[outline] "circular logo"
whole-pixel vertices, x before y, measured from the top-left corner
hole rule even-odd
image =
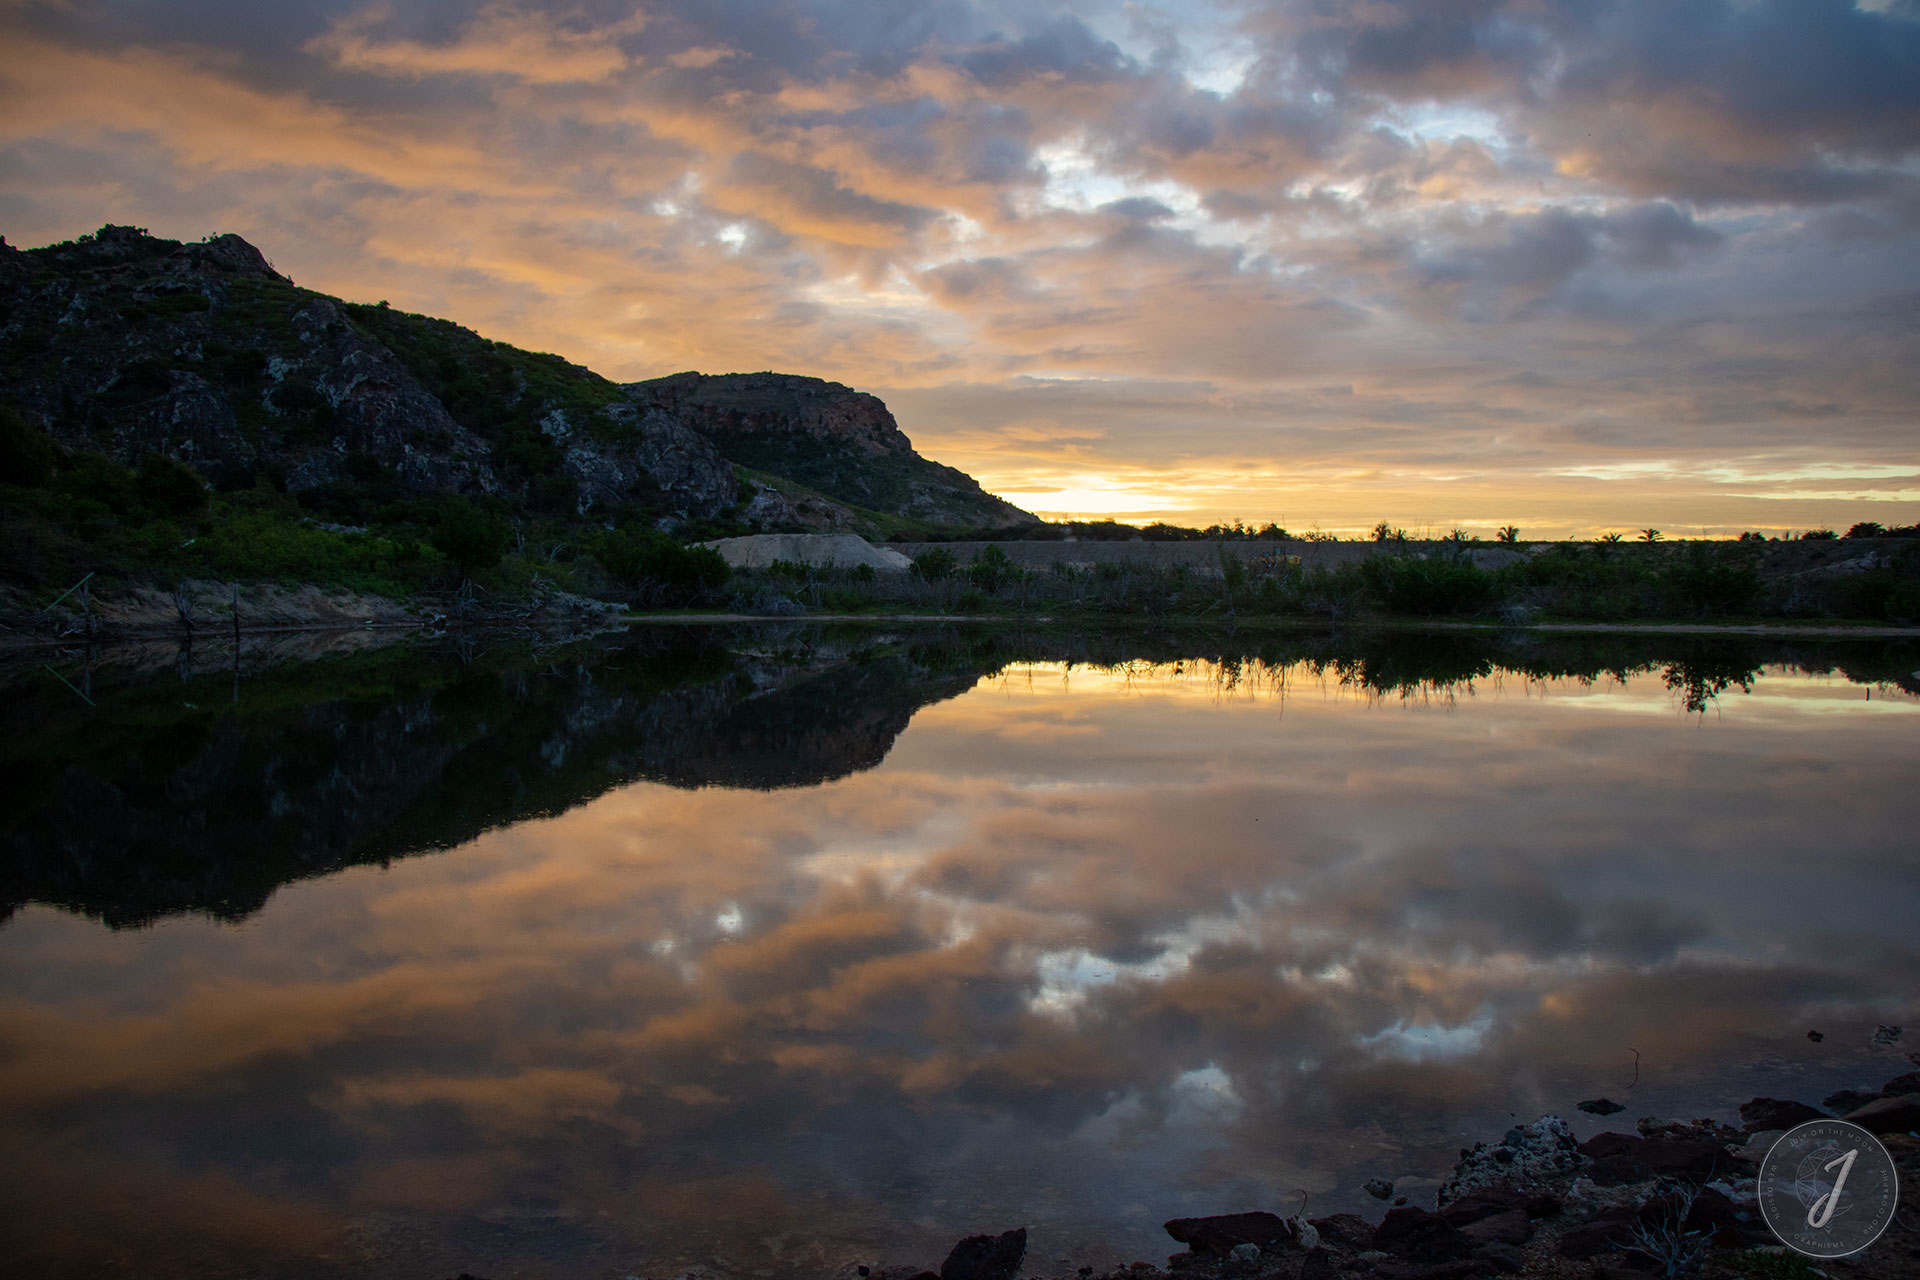
[[[1898,1179],[1892,1159],[1878,1140],[1864,1128],[1844,1121],[1823,1119],[1802,1124],[1783,1135],[1762,1160],[1756,1189],[1764,1220],[1777,1237],[1790,1248],[1814,1258],[1831,1259],[1853,1254],[1869,1246],[1891,1222],[1897,1205]]]

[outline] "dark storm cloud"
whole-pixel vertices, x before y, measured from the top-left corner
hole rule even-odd
[[[1290,15],[1283,33],[1303,75],[1329,91],[1408,102],[1461,98],[1502,112],[1510,127],[1563,160],[1640,194],[1735,203],[1752,200],[1815,202],[1847,197],[1873,182],[1875,167],[1911,154],[1920,128],[1920,23],[1897,11],[1878,13],[1838,0],[1748,3],[1723,0],[1586,2],[1531,5],[1485,0],[1443,4],[1363,3],[1316,5],[1311,15]]]
[[[1559,296],[1570,305],[1579,305],[1583,299],[1563,294],[1576,275],[1593,270],[1610,279],[1625,273],[1668,269],[1686,255],[1711,251],[1724,237],[1671,204],[1662,201],[1598,216],[1556,209],[1509,218],[1497,217],[1443,238],[1413,264],[1426,286],[1454,297],[1477,318],[1486,319],[1500,308],[1512,314]]]
[[[1138,67],[1112,43],[1096,36],[1077,17],[1063,16],[1043,21],[1015,40],[995,32],[978,41],[973,48],[957,57],[957,64],[988,88],[1015,88],[1036,79],[1061,80],[1071,83],[1102,83],[1114,81],[1138,71]]]

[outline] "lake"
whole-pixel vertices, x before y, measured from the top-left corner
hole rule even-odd
[[[1920,736],[1920,646],[1911,641],[1433,633],[1106,636],[787,626],[657,629],[564,644],[509,637],[385,645],[361,636],[37,658],[9,667],[0,988],[0,1261],[11,1274],[111,1276],[780,1276],[939,1260],[960,1235],[1029,1226],[1029,1270],[1167,1257],[1165,1218],[1251,1209],[1370,1212],[1372,1176],[1427,1205],[1461,1148],[1553,1111],[1584,1135],[1644,1116],[1733,1118],[1741,1101],[1875,1087],[1920,1048],[1920,863],[1913,821]],[[1604,1123],[1573,1108],[1603,1095],[1629,1107]]]

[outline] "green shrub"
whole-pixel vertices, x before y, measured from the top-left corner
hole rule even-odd
[[[454,496],[443,503],[439,517],[428,537],[429,543],[444,555],[462,578],[470,578],[497,565],[507,546],[509,536],[506,526],[470,499]]]
[[[216,516],[211,529],[198,537],[194,549],[212,571],[223,577],[256,578],[389,590],[405,579],[432,567],[432,562],[422,565],[422,549],[415,543],[359,534],[344,534],[300,524],[282,512],[264,509],[226,509]]]
[[[930,583],[943,581],[953,576],[958,568],[957,556],[945,548],[937,547],[923,553],[914,560],[910,571],[913,577]]]
[[[159,453],[149,452],[142,456],[136,473],[135,490],[139,504],[149,512],[166,517],[196,516],[208,507],[208,495],[204,481],[191,467]]]
[[[724,585],[732,571],[722,556],[711,548],[684,547],[665,534],[648,530],[621,530],[605,534],[594,549],[594,558],[622,586],[656,602],[686,604]]]
[[[30,425],[19,412],[10,406],[0,406],[0,483],[32,487],[43,487],[52,479],[57,455],[50,438],[43,432]]]
[[[1716,553],[1716,549],[1702,543],[1692,543],[1681,557],[1666,570],[1663,582],[1674,611],[1701,614],[1723,614],[1744,612],[1755,606],[1762,592],[1762,586],[1756,569],[1750,561]]]
[[[131,507],[135,501],[136,479],[134,472],[102,454],[90,451],[78,451],[67,459],[56,486],[62,492],[99,503],[110,512],[122,512]]]
[[[1475,612],[1489,605],[1497,594],[1495,577],[1478,569],[1464,557],[1438,556],[1421,559],[1391,555],[1375,555],[1360,563],[1361,578],[1371,594],[1391,612],[1413,614],[1450,614]]]
[[[990,543],[976,557],[967,570],[967,578],[974,588],[991,595],[1018,576],[1019,570],[1001,548]]]

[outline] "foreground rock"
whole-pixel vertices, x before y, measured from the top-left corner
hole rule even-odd
[[[1170,1220],[1164,1230],[1188,1250],[1170,1256],[1164,1269],[1140,1260],[1096,1276],[1091,1266],[1060,1274],[1057,1280],[1202,1280],[1463,1280],[1512,1275],[1570,1280],[1638,1280],[1642,1277],[1696,1274],[1711,1280],[1735,1277],[1820,1275],[1888,1280],[1920,1273],[1920,1229],[1897,1219],[1870,1251],[1814,1269],[1799,1266],[1766,1228],[1756,1197],[1756,1161],[1785,1128],[1745,1132],[1712,1120],[1666,1121],[1642,1118],[1633,1133],[1608,1132],[1578,1143],[1563,1119],[1549,1115],[1510,1130],[1497,1142],[1464,1150],[1432,1207],[1391,1207],[1377,1225],[1352,1212],[1308,1220],[1259,1211]],[[1009,1233],[962,1240],[939,1275],[906,1267],[878,1270],[876,1280],[1013,1280],[1013,1271],[989,1272],[983,1260],[1014,1256]],[[1920,1104],[1920,1081],[1911,1073],[1864,1097],[1853,1113],[1892,1117]],[[1757,1098],[1740,1108],[1744,1124],[1787,1124],[1816,1109],[1795,1100]],[[1920,1174],[1920,1138],[1896,1128],[1884,1139],[1905,1184]],[[1372,1179],[1365,1189],[1376,1196],[1385,1179]]]
[[[1023,1227],[993,1235],[981,1235],[965,1238],[957,1243],[940,1269],[940,1280],[1012,1280],[1018,1273],[1026,1252],[1027,1230]]]
[[[1588,1163],[1565,1120],[1558,1116],[1546,1115],[1529,1124],[1510,1129],[1497,1144],[1480,1143],[1470,1150],[1463,1150],[1453,1172],[1438,1190],[1438,1203],[1442,1208],[1452,1201],[1477,1192],[1504,1191],[1547,1192],[1564,1189],[1587,1168]]]
[[[1269,1212],[1245,1212],[1236,1214],[1171,1220],[1164,1224],[1164,1229],[1174,1240],[1188,1245],[1193,1253],[1221,1257],[1231,1256],[1236,1248],[1251,1245],[1260,1251],[1275,1251],[1295,1244],[1297,1233],[1287,1220]]]

